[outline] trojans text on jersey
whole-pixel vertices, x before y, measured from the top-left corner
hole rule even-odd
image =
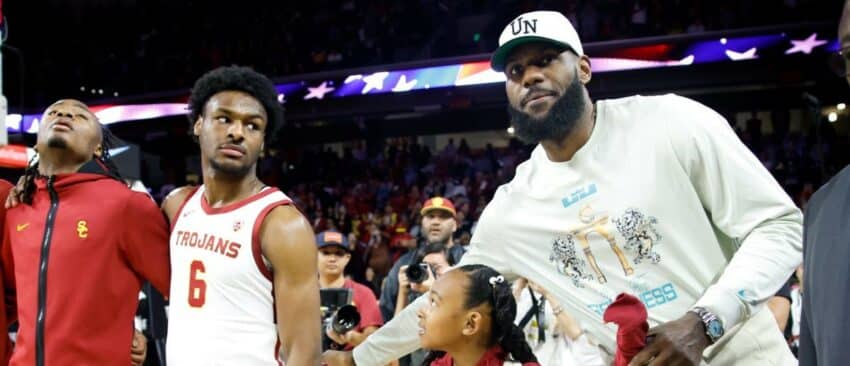
[[[177,231],[176,235],[177,237],[176,245],[192,247],[218,253],[234,259],[238,256],[241,244],[224,239],[211,234],[186,231]]]

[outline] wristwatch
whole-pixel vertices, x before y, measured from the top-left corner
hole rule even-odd
[[[724,335],[724,328],[722,323],[718,317],[713,313],[706,309],[701,307],[695,307],[689,311],[692,312],[699,316],[705,327],[707,336],[708,336],[712,344],[713,344]]]

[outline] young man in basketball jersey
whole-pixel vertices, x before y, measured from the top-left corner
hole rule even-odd
[[[169,365],[278,365],[281,345],[286,365],[317,365],[320,351],[320,308],[317,272],[317,250],[310,224],[285,195],[275,188],[265,186],[255,175],[258,157],[283,122],[283,114],[273,84],[264,76],[244,67],[222,67],[207,73],[196,82],[189,100],[190,121],[201,150],[203,185],[196,188],[184,187],[174,191],[162,204],[172,226],[170,243],[172,273],[166,358]]]

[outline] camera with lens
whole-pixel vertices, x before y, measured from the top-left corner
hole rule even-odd
[[[342,335],[356,328],[361,319],[360,315],[356,307],[352,305],[353,290],[344,288],[335,288],[333,289],[320,289],[320,295],[322,318],[321,330],[322,338],[322,350],[335,349],[343,349],[344,345],[337,344],[327,336],[326,330],[330,329],[337,334]]]
[[[405,270],[405,274],[410,282],[420,284],[427,280],[429,277],[428,271],[434,272],[430,265],[421,261],[416,263],[411,263]]]
[[[428,272],[430,271],[432,276],[436,276],[437,272],[430,264],[423,262],[419,261],[410,264],[404,271],[404,274],[407,275],[407,280],[411,283],[420,283],[425,282],[428,278]]]
[[[463,254],[464,250],[458,247],[460,254],[452,254],[452,250],[450,250],[442,243],[429,243],[417,250],[411,262],[405,270],[405,275],[410,283],[420,284],[428,280],[430,270],[430,276],[438,277],[437,270],[435,265],[424,261],[427,256],[434,254],[440,254],[445,257],[446,262],[450,266],[454,265],[459,258]]]
[[[345,305],[338,309],[330,318],[328,323],[328,327],[338,334],[342,335],[356,328],[360,321],[360,315],[356,307],[352,305]]]

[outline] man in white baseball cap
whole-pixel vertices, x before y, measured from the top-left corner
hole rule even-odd
[[[507,56],[518,46],[532,42],[547,44],[562,50],[569,50],[579,56],[584,56],[584,51],[578,33],[566,17],[557,11],[536,11],[521,15],[511,22],[502,32],[499,39],[499,46],[491,58],[491,66],[497,71],[503,71]]]
[[[676,95],[640,96],[592,102],[585,86],[591,79],[591,67],[576,31],[565,17],[555,12],[537,11],[520,15],[504,28],[491,67],[505,73],[509,115],[518,138],[537,145],[530,158],[517,167],[514,180],[500,187],[480,217],[477,228],[460,265],[485,264],[510,277],[521,276],[539,284],[560,302],[564,310],[573,315],[609,358],[616,351],[616,327],[604,324],[601,315],[620,293],[634,294],[645,305],[651,327],[645,348],[631,360],[631,365],[792,365],[797,364],[763,303],[774,294],[801,262],[802,215],[777,182],[733,132],[725,118],[700,103]],[[323,359],[331,365],[381,366],[418,347],[416,310],[428,305],[422,296],[351,353],[327,353]]]

